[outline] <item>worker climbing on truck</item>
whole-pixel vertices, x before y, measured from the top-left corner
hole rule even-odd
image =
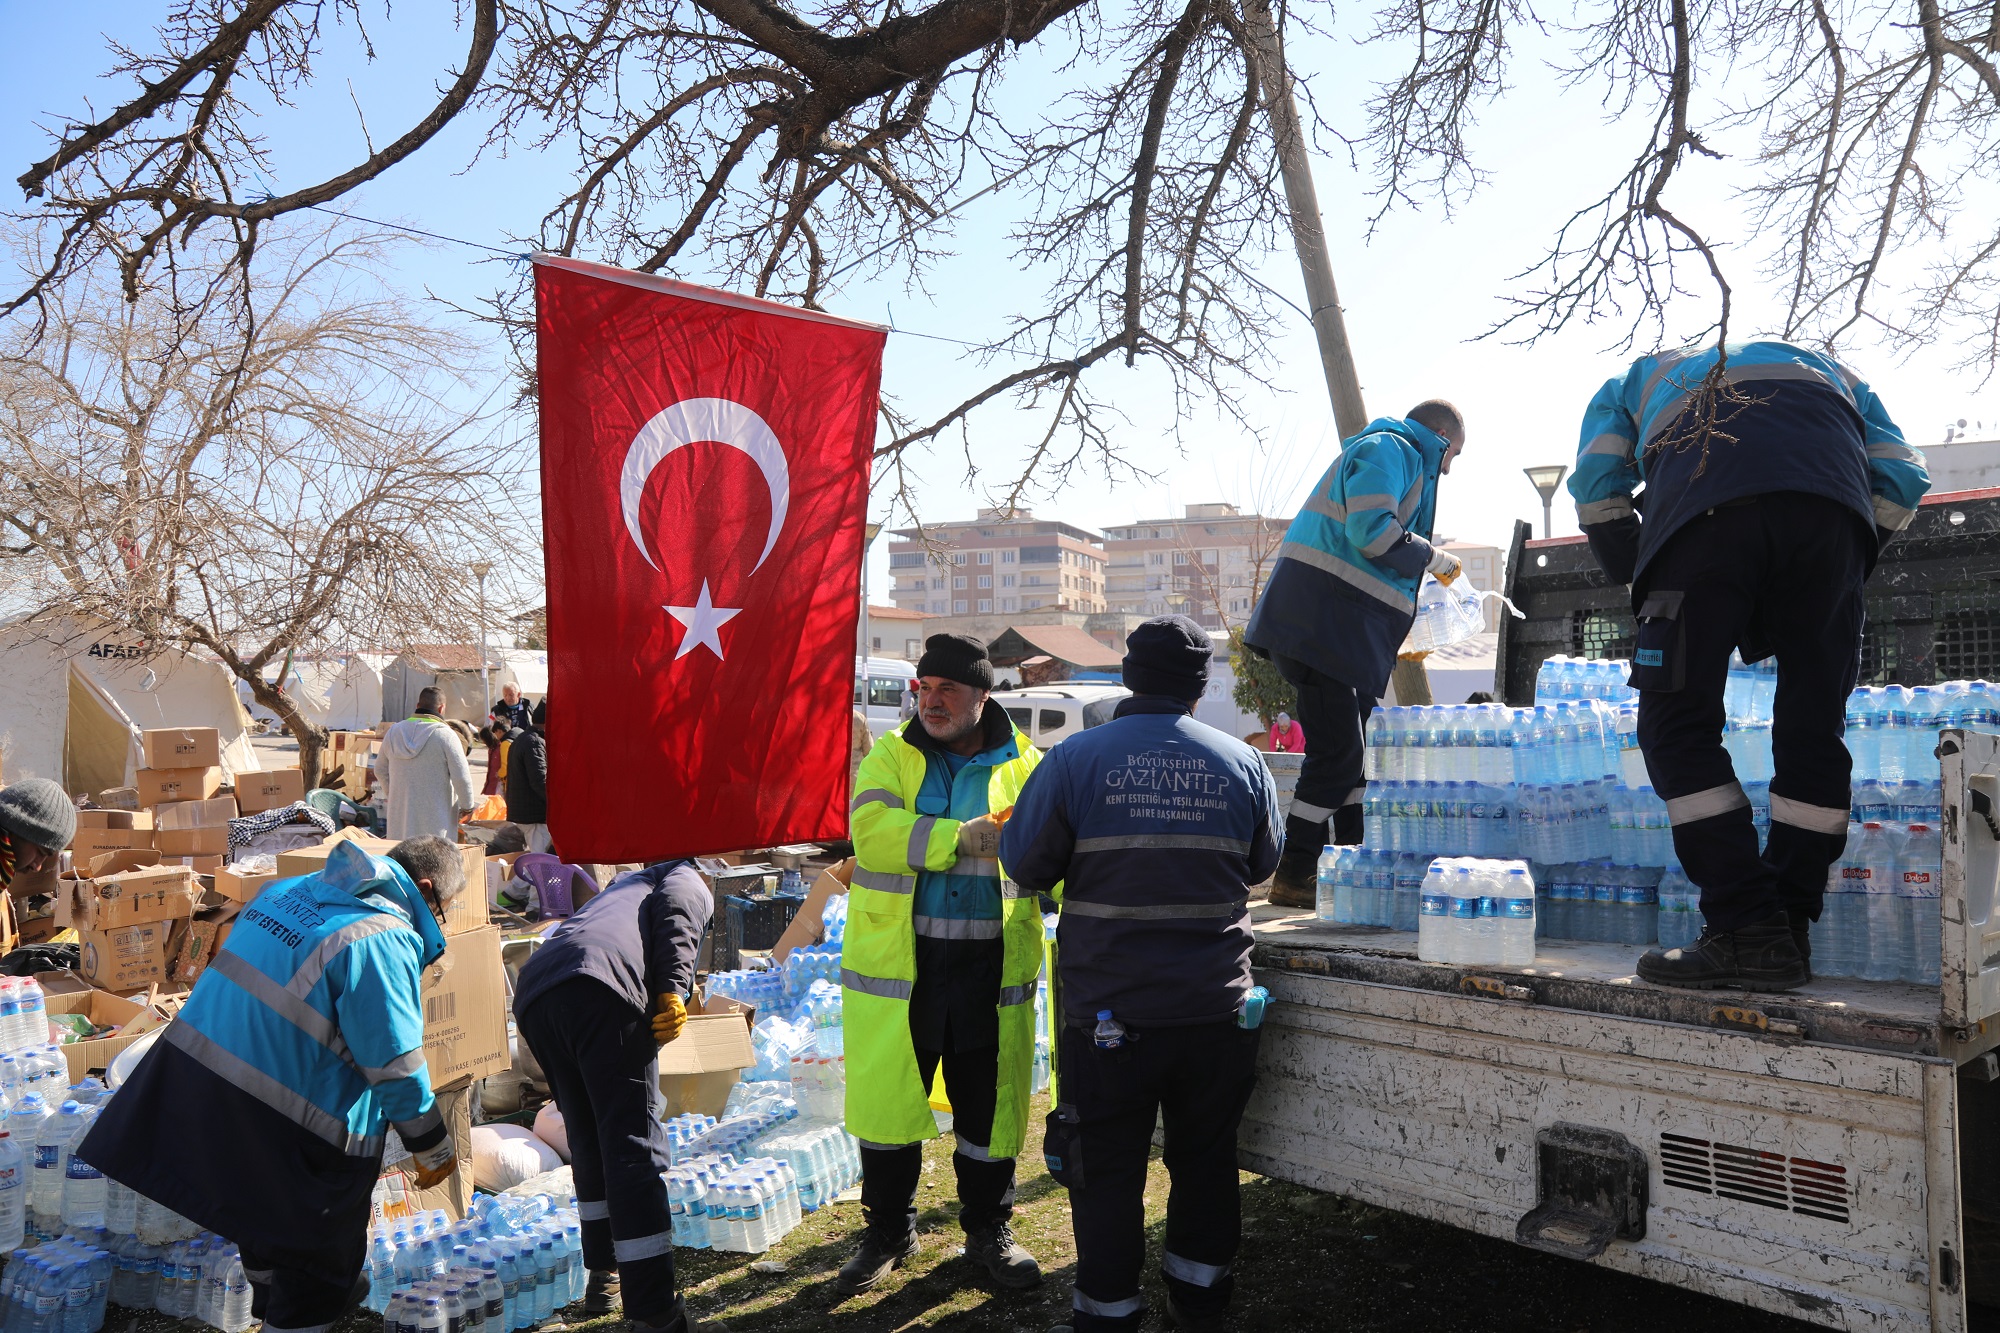
[[[1637,628],[1630,682],[1639,693],[1638,738],[1654,788],[1667,804],[1676,855],[1699,894],[1706,929],[1689,947],[1648,952],[1637,964],[1642,979],[1668,986],[1778,991],[1810,980],[1809,923],[1819,917],[1828,869],[1843,852],[1849,815],[1850,760],[1843,738],[1846,699],[1857,678],[1865,582],[1883,545],[1910,523],[1930,481],[1923,464],[1865,381],[1828,355],[1775,340],[1645,355],[1601,388],[1586,410],[1571,491],[1591,550],[1612,581],[1630,584]],[[1727,673],[1735,650],[1746,663],[1777,657],[1769,838],[1760,850],[1749,800],[1723,746]]]

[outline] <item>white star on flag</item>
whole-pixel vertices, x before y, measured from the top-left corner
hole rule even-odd
[[[741,613],[739,609],[716,608],[712,602],[709,586],[704,578],[694,606],[664,606],[670,615],[687,629],[675,657],[676,661],[698,647],[706,646],[721,660],[724,656],[718,633],[719,628]]]

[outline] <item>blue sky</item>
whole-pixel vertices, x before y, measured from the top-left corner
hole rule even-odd
[[[1472,142],[1490,183],[1456,211],[1396,212],[1369,237],[1370,180],[1342,155],[1316,157],[1317,184],[1370,414],[1398,414],[1425,396],[1449,396],[1467,413],[1472,441],[1440,493],[1439,531],[1501,544],[1516,518],[1537,517],[1539,505],[1520,468],[1571,459],[1584,401],[1624,360],[1607,351],[1614,329],[1576,329],[1527,349],[1476,338],[1504,312],[1510,276],[1536,262],[1555,225],[1610,185],[1643,136],[1644,127],[1606,121],[1596,89],[1565,90],[1538,62],[1564,54],[1551,37],[1530,38],[1515,66],[1515,90],[1483,119]],[[1158,480],[1106,486],[1096,479],[1034,502],[1036,513],[1098,528],[1217,498],[1288,513],[1329,456],[1334,436],[1311,329],[1298,317],[1276,347],[1275,387],[1254,400],[1265,444],[1211,414],[1183,424],[1176,444],[1155,372],[1105,367],[1096,386],[1131,419],[1125,441]],[[433,86],[464,50],[443,6],[397,6],[392,20],[369,19],[380,58],[362,62],[344,34],[295,112],[272,119],[273,189],[293,188],[349,166],[366,153],[357,102],[378,145],[431,105]],[[88,5],[32,6],[7,4],[8,55],[0,56],[0,161],[6,182],[48,149],[35,124],[113,104],[130,83],[100,80],[105,33],[139,43],[162,6],[104,0]],[[480,122],[472,116],[344,206],[358,212],[488,243],[527,231],[568,185],[560,154],[476,155]],[[957,255],[927,277],[928,298],[888,281],[854,287],[827,302],[831,309],[915,331],[974,338],[999,331],[1031,285],[995,267],[1000,220],[976,214],[950,238]],[[1946,420],[1964,415],[2000,423],[2000,394],[1949,372],[1946,355],[1920,355],[1899,364],[1862,344],[1846,351],[1918,445],[1940,440]],[[1746,143],[1720,137],[1727,161],[1698,160],[1675,194],[1676,207],[1735,244],[1728,255],[1742,307],[1737,330],[1753,332],[1766,299],[1751,259],[1756,247],[1729,195],[1751,169]],[[883,388],[915,414],[953,402],[986,381],[956,344],[892,335],[887,350]],[[1295,42],[1291,59],[1313,79],[1319,106],[1341,130],[1356,131],[1369,82],[1388,73],[1388,53],[1335,36]],[[401,251],[386,279],[408,292],[470,303],[500,283],[502,266],[465,247],[436,245]],[[982,499],[954,442],[923,463],[920,506],[928,519],[961,517]],[[1042,422],[1002,409],[974,421],[974,449],[996,453],[995,477]],[[1304,299],[1288,249],[1265,264],[1261,277],[1294,300]],[[1010,75],[1009,95],[1031,105],[1049,86],[1030,58]],[[1575,531],[1573,508],[1558,498],[1556,531]],[[875,588],[885,587],[886,555],[876,549]]]

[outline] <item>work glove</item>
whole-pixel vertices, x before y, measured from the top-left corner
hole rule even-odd
[[[1427,566],[1427,570],[1442,585],[1449,586],[1458,578],[1462,571],[1461,561],[1455,556],[1443,549],[1435,549]]]
[[[1423,662],[1429,654],[1427,650],[1398,653],[1398,660],[1405,662]]]
[[[411,1154],[417,1169],[413,1182],[420,1191],[437,1187],[450,1178],[456,1167],[452,1137],[448,1134],[431,1148]]]
[[[997,856],[998,848],[1003,821],[992,815],[982,815],[961,823],[957,838],[958,853],[963,857],[993,858]]]
[[[687,1013],[681,996],[677,994],[666,994],[658,997],[658,1007],[651,1019],[651,1029],[657,1045],[665,1045],[680,1036],[687,1022]]]

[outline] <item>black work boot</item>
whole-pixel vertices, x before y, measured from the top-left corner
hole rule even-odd
[[[1802,909],[1788,908],[1786,914],[1789,927],[1794,943],[1806,965],[1806,981],[1812,980],[1811,965],[1811,943],[1810,936],[1811,920]]]
[[[1766,992],[1786,991],[1802,985],[1809,979],[1809,969],[1793,937],[1793,930],[1787,916],[1781,911],[1735,931],[1719,932],[1707,927],[1693,944],[1672,950],[1651,950],[1640,959],[1636,969],[1642,980],[1662,985],[1690,989],[1741,989]]]
[[[1226,1312],[1198,1313],[1187,1310],[1176,1300],[1173,1291],[1168,1291],[1166,1305],[1169,1327],[1181,1333],[1219,1333],[1228,1327]]]
[[[603,1316],[619,1311],[622,1307],[619,1275],[615,1270],[603,1272],[588,1271],[584,1305],[585,1314],[592,1316]]]
[[[1324,821],[1314,822],[1295,816],[1287,816],[1285,849],[1274,873],[1268,901],[1277,905],[1307,909],[1316,908],[1318,860],[1328,837],[1328,824]]]
[[[841,1296],[857,1295],[870,1290],[904,1262],[918,1254],[920,1247],[917,1235],[913,1232],[899,1244],[885,1244],[871,1227],[865,1230],[861,1244],[855,1255],[840,1269],[834,1283],[834,1290]]]
[[[964,1252],[966,1257],[984,1267],[998,1285],[1009,1289],[1022,1290],[1039,1286],[1042,1277],[1037,1260],[1015,1241],[1008,1223],[1002,1222],[995,1226],[968,1233]]]

